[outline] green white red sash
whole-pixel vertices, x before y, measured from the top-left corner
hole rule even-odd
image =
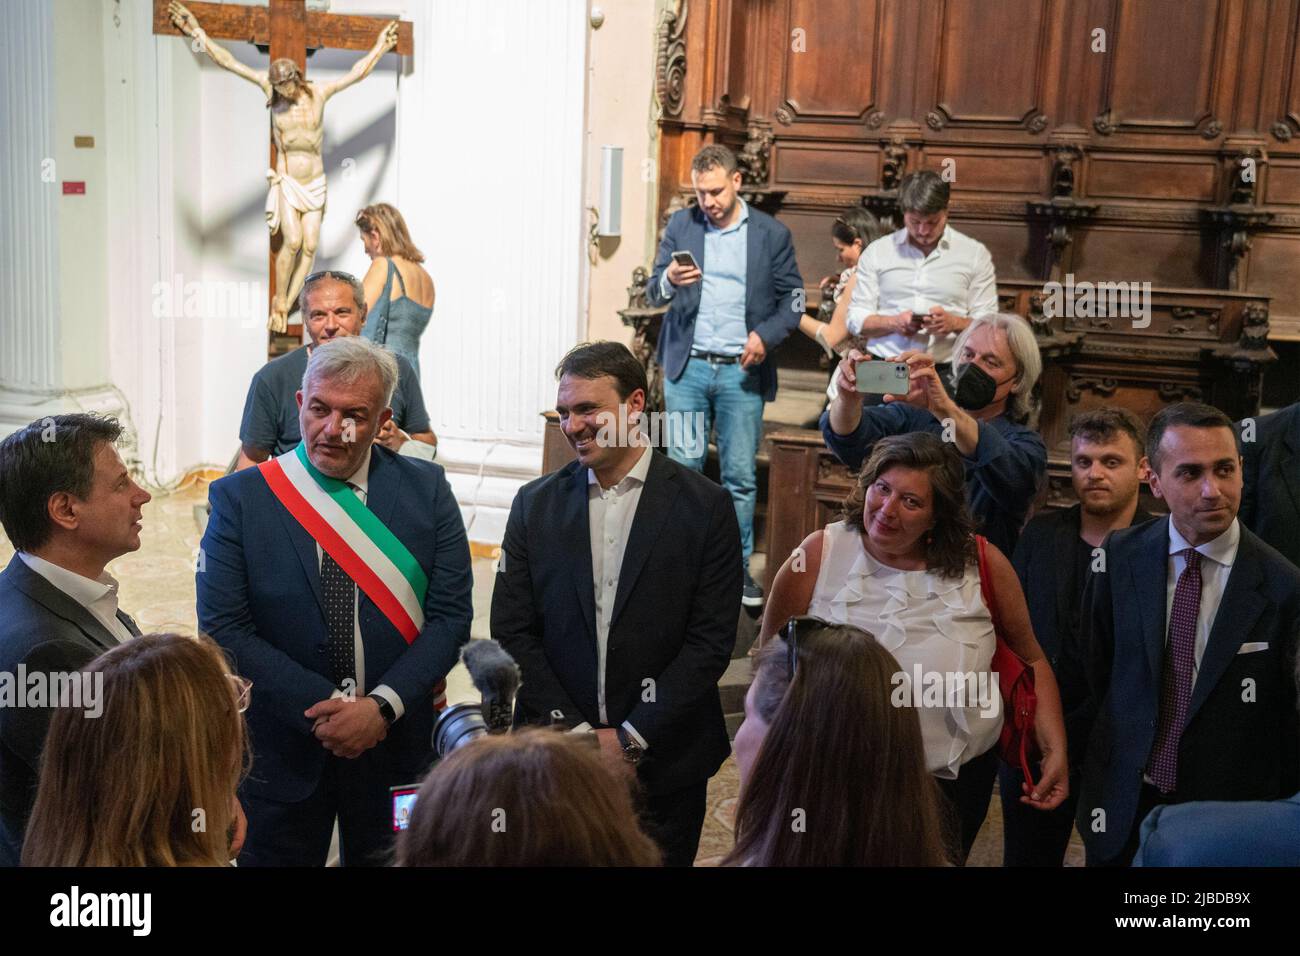
[[[423,607],[429,579],[409,550],[358,498],[345,482],[322,474],[309,460],[303,443],[295,449],[258,466],[274,495],[316,542],[330,555],[404,637],[408,644],[414,641],[424,625]],[[445,705],[445,681],[434,688],[435,707]]]

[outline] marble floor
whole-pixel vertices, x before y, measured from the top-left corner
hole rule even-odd
[[[120,602],[145,633],[167,631],[190,634],[196,633],[194,567],[200,536],[195,511],[206,503],[206,483],[200,482],[167,495],[157,495],[144,509],[141,550],[112,562],[108,571],[120,581]],[[732,827],[738,783],[734,760],[729,759],[709,784],[709,804],[696,865],[716,865],[732,846]],[[483,639],[489,636],[489,615],[493,576],[491,559],[474,559],[474,618],[470,636]],[[1001,862],[1001,814],[996,797],[968,863],[973,866],[999,866]],[[463,665],[458,665],[448,677],[448,700],[453,703],[478,698]],[[1076,833],[1067,856],[1067,866],[1083,865],[1082,848]],[[14,552],[6,537],[0,531],[0,565],[7,564]]]

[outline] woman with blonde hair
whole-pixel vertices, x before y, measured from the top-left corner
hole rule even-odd
[[[385,202],[367,206],[358,212],[355,220],[365,251],[373,262],[362,281],[367,309],[367,318],[361,334],[407,359],[419,377],[419,339],[431,319],[435,298],[434,284],[428,273],[421,265],[425,258],[412,240],[403,217],[395,207]]]
[[[661,852],[639,826],[628,784],[611,773],[589,735],[574,735],[551,729],[531,728],[508,734],[482,737],[456,750],[433,767],[419,789],[407,829],[400,834],[396,849],[397,866],[658,866]]]
[[[56,708],[42,756],[36,797],[22,853],[23,866],[227,866],[244,840],[244,820],[235,793],[249,760],[243,712],[247,708],[252,683],[231,674],[219,647],[207,637],[156,634],[139,637],[111,649],[85,667],[95,688],[97,717],[84,709]]]

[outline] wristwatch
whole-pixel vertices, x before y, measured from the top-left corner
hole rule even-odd
[[[617,737],[622,747],[623,759],[635,766],[643,759],[645,751],[640,745],[633,740],[624,728],[618,727],[616,731]]]
[[[377,703],[381,715],[388,726],[391,726],[397,718],[395,711],[390,702],[380,695],[374,694],[370,694],[366,696]]]

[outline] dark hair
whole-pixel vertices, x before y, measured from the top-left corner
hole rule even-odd
[[[607,376],[614,377],[620,398],[626,400],[635,390],[640,389],[648,394],[648,382],[645,369],[625,345],[611,341],[598,341],[575,345],[561,360],[555,371],[557,381],[565,375],[591,380]]]
[[[961,577],[969,565],[976,563],[975,524],[967,505],[965,494],[965,466],[953,445],[928,432],[913,432],[879,439],[874,443],[869,457],[859,473],[856,485],[843,503],[843,517],[852,526],[862,529],[867,489],[884,473],[895,466],[926,472],[930,480],[933,496],[934,525],[925,545],[925,557],[927,568],[949,578]]]
[[[835,239],[847,246],[852,244],[855,240],[861,242],[864,248],[883,234],[884,230],[876,216],[859,204],[849,207],[836,218],[832,226],[832,234]]]
[[[932,170],[920,170],[908,174],[901,180],[898,192],[898,205],[901,211],[919,213],[925,215],[933,214],[945,210],[948,206],[950,190],[949,184]]]
[[[1088,442],[1098,444],[1114,440],[1122,432],[1131,438],[1138,458],[1145,454],[1145,430],[1136,416],[1130,410],[1116,406],[1102,406],[1097,408],[1078,413],[1069,421],[1068,432],[1071,439],[1078,438]]]
[[[49,497],[62,492],[80,499],[89,498],[93,485],[95,456],[101,443],[115,443],[123,433],[122,425],[114,418],[84,413],[48,416],[33,422],[5,438],[0,444],[0,521],[13,547],[18,551],[31,552],[43,546],[51,536],[54,527],[48,511]]]
[[[919,720],[915,708],[894,706],[892,695],[901,666],[869,633],[855,627],[829,625],[799,630],[795,675],[791,676],[787,643],[779,638],[766,644],[755,660],[755,703],[759,716],[770,725],[739,798],[735,818],[736,843],[725,864],[764,866],[934,866],[946,864],[939,789],[926,767]],[[791,817],[801,810],[807,830],[795,832]]]
[[[434,766],[422,783],[407,828],[397,839],[395,861],[397,866],[657,866],[662,859],[659,850],[639,826],[629,787],[607,768],[588,735],[574,735],[552,728],[528,728],[516,733],[480,737],[450,754]]]
[[[1159,447],[1165,431],[1172,426],[1180,426],[1198,428],[1226,428],[1233,436],[1235,446],[1236,432],[1230,418],[1221,410],[1205,404],[1189,402],[1178,402],[1164,407],[1153,417],[1147,429],[1146,442],[1146,454],[1151,470],[1159,474]]]
[[[739,169],[739,163],[736,154],[727,146],[715,143],[704,146],[695,155],[691,164],[692,171],[697,173],[704,172],[715,167],[721,167],[725,173],[729,177]]]

